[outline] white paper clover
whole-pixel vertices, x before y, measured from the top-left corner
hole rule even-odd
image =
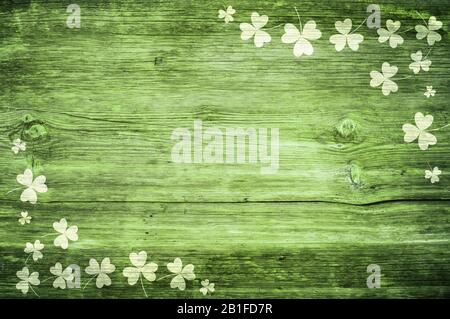
[[[147,264],[147,254],[145,251],[141,251],[138,253],[130,253],[129,258],[131,262],[134,267],[126,267],[123,271],[123,275],[128,278],[128,285],[135,285],[142,275],[145,279],[151,282],[155,281],[156,277],[155,273],[158,268],[158,264],[151,262]]]
[[[202,288],[199,289],[200,291],[203,295],[207,295],[208,293],[212,294],[215,290],[215,285],[214,283],[210,283],[208,279],[201,281]]]
[[[252,24],[246,23],[241,23],[240,28],[242,32],[241,35],[241,39],[245,41],[250,39],[254,36],[254,43],[257,48],[261,48],[266,43],[271,42],[271,36],[265,31],[261,30],[267,23],[269,19],[265,14],[260,16],[258,12],[253,12],[251,16],[251,20]]]
[[[288,44],[295,43],[293,51],[295,57],[300,57],[304,54],[310,56],[314,53],[314,49],[310,41],[316,40],[320,38],[322,34],[320,30],[316,29],[316,22],[312,20],[307,22],[301,31],[295,25],[288,23],[284,26],[285,33],[283,35],[281,39],[283,43]]]
[[[433,89],[433,86],[427,86],[426,88],[426,92],[424,94],[427,98],[434,97],[436,93],[436,90]]]
[[[77,226],[73,226],[69,227],[65,218],[62,218],[59,222],[55,222],[53,223],[53,227],[60,235],[54,239],[54,245],[57,247],[61,247],[62,249],[66,249],[68,248],[69,240],[73,241],[77,241],[78,239],[78,228]]]
[[[30,274],[28,267],[23,267],[22,270],[16,272],[17,277],[21,280],[16,284],[16,289],[20,290],[23,294],[27,294],[30,288],[33,290],[32,286],[30,285],[35,285],[36,286],[40,284],[39,276],[39,272],[34,272]]]
[[[433,171],[427,170],[425,172],[425,178],[430,180],[432,184],[437,183],[440,181],[439,176],[440,174],[441,176],[442,172],[438,167],[434,167]]]
[[[329,39],[331,43],[335,45],[335,48],[337,52],[341,51],[348,45],[351,50],[356,51],[359,49],[359,45],[364,41],[364,37],[360,34],[351,33],[352,25],[352,19],[346,19],[343,22],[338,20],[335,24],[336,30],[341,34],[332,35]]]
[[[370,83],[371,87],[378,87],[382,84],[382,91],[383,95],[388,96],[392,92],[394,93],[398,91],[398,86],[395,82],[390,79],[397,74],[398,70],[397,66],[391,66],[388,62],[384,62],[382,66],[382,73],[375,71],[371,71],[370,75],[372,79]]]
[[[236,12],[232,7],[233,6],[228,6],[226,10],[226,11],[221,9],[217,12],[219,12],[218,18],[223,19],[224,19],[225,23],[228,23],[234,21],[233,14],[237,13]]]
[[[415,73],[413,74],[417,74],[422,70],[428,72],[432,63],[432,61],[423,57],[422,50],[421,52],[420,50],[415,53],[411,54],[411,58],[414,62],[409,65],[409,68]]]
[[[30,224],[32,218],[27,211],[22,211],[21,214],[21,218],[18,219],[20,220],[18,220],[21,225]]]
[[[414,28],[417,32],[416,37],[420,40],[427,38],[427,41],[430,46],[432,46],[437,42],[441,41],[442,37],[437,31],[442,28],[443,24],[442,22],[437,20],[435,16],[431,16],[426,26],[422,25],[418,25]]]
[[[421,112],[415,113],[415,121],[416,125],[408,124],[403,125],[403,130],[405,134],[404,139],[405,143],[410,143],[418,139],[419,148],[422,150],[427,150],[429,146],[437,144],[437,138],[432,134],[426,131],[433,123],[433,116],[431,115],[424,116]]]
[[[20,150],[21,151],[25,151],[26,149],[26,143],[19,138],[18,138],[13,141],[13,145],[11,149],[12,150],[14,154],[18,154]]]
[[[390,47],[395,49],[399,45],[403,44],[405,42],[404,41],[403,37],[395,33],[400,29],[401,23],[400,21],[387,20],[386,24],[387,30],[383,28],[378,29],[377,32],[379,36],[378,40],[381,44],[389,40],[389,43]]]
[[[74,278],[73,270],[70,266],[65,268],[63,271],[63,267],[61,263],[57,262],[54,267],[50,267],[50,273],[57,277],[54,281],[53,283],[53,287],[55,288],[66,289],[67,285],[67,281],[72,281]]]
[[[20,197],[21,201],[25,202],[29,201],[31,204],[35,204],[37,201],[37,193],[43,193],[47,192],[48,188],[45,184],[46,180],[45,176],[41,175],[37,177],[33,181],[33,174],[31,169],[26,169],[23,174],[17,175],[17,182],[22,185],[27,187],[22,193]]]
[[[86,266],[85,272],[90,275],[96,277],[96,284],[97,288],[101,288],[104,286],[111,286],[111,278],[107,275],[114,272],[116,268],[110,261],[110,258],[104,258],[100,264],[94,259],[90,259],[88,268]]]
[[[32,254],[32,257],[34,261],[36,261],[44,257],[41,251],[44,247],[44,244],[41,243],[40,240],[36,240],[33,245],[31,242],[27,242],[25,247],[24,252],[28,254]]]
[[[189,264],[184,267],[182,267],[182,262],[180,258],[175,258],[174,262],[172,263],[168,263],[167,266],[168,270],[177,275],[171,280],[170,287],[173,288],[177,288],[180,290],[185,290],[186,286],[185,280],[194,280],[195,278],[195,274],[193,273],[194,269],[194,265],[190,264]]]

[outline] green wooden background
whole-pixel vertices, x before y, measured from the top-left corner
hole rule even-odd
[[[450,123],[449,58],[448,28],[450,0],[413,1],[393,0],[380,2],[383,28],[387,19],[401,20],[405,43],[396,49],[379,43],[376,30],[363,26],[357,31],[366,37],[359,50],[336,52],[328,37],[337,33],[334,23],[351,17],[355,27],[365,21],[368,1],[348,0],[198,1],[106,1],[74,0],[81,8],[81,29],[71,29],[66,26],[66,8],[72,1],[10,0],[0,2],[0,298],[35,298],[31,290],[25,297],[16,287],[16,273],[25,263],[24,243],[40,239],[45,244],[43,260],[26,262],[30,270],[39,272],[41,280],[50,277],[49,268],[57,262],[87,266],[90,258],[110,257],[116,267],[111,286],[97,289],[93,281],[84,289],[54,289],[51,279],[34,288],[42,298],[145,298],[141,285],[129,286],[121,270],[130,265],[128,253],[145,250],[159,266],[157,277],[168,273],[165,265],[176,257],[195,265],[196,280],[188,282],[185,292],[169,288],[170,279],[145,284],[150,298],[247,298],[450,297],[450,205],[450,128],[435,132],[439,143],[425,151],[403,141],[402,124],[413,123],[415,112],[434,115],[433,129]],[[202,119],[208,127],[280,127],[280,170],[274,175],[260,175],[260,165],[180,164],[171,163],[171,132],[178,127],[192,128],[194,119]],[[314,56],[295,58],[292,53],[293,45],[282,44],[283,27],[269,29],[273,41],[258,50],[251,41],[241,41],[239,23],[248,22],[253,11],[270,16],[266,28],[297,22],[296,5],[303,22],[314,19],[323,36],[314,43]],[[416,40],[415,26],[423,23],[418,12],[427,20],[433,15],[443,22],[442,41],[435,44],[429,56],[433,63],[430,70],[399,82],[399,92],[383,97],[381,90],[370,87],[370,71],[379,70],[384,61],[399,66],[398,78],[410,76],[411,53],[430,50],[426,40]],[[48,193],[38,195],[37,205],[20,202],[15,179],[27,167],[47,177]],[[52,232],[52,223],[64,217],[79,228],[79,239],[66,250],[52,246],[53,237],[41,237]],[[366,288],[367,265],[379,264],[382,275],[380,290]],[[442,169],[441,182],[433,185],[423,177],[428,164]],[[227,24],[217,17],[218,10],[230,5],[236,9],[235,21]],[[214,295],[205,297],[199,292],[200,280],[207,278],[217,286]],[[16,155],[11,152],[12,141],[19,136],[27,143],[27,150]],[[31,224],[23,226],[17,222],[21,211],[26,209],[33,218]],[[436,96],[427,100],[423,94],[428,84],[437,90]],[[347,123],[357,127],[349,132]],[[90,278],[83,273],[82,284]]]

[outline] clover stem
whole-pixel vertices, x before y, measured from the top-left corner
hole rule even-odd
[[[404,31],[400,32],[397,32],[397,34],[403,34],[408,32],[414,30],[414,28],[411,28]]]
[[[395,80],[397,81],[404,80],[414,77],[412,76],[407,76],[407,77],[396,79]]]
[[[427,162],[428,166],[430,169],[430,171],[433,171],[433,169],[432,169],[430,164],[428,163],[430,162]]]
[[[436,129],[428,130],[429,131],[437,131],[445,128],[449,126],[450,126],[450,123],[446,125]]]
[[[352,34],[362,27],[367,20],[367,17],[357,28],[353,30],[350,34]]]
[[[29,286],[32,292],[38,297],[40,297],[35,291],[32,287],[30,283]]]
[[[156,281],[160,281],[161,280],[171,276],[175,276],[177,274],[168,274],[170,275],[166,275],[161,277],[156,280]]]
[[[296,7],[294,5],[294,8],[295,10],[299,21],[300,33],[303,33],[303,29],[301,20],[300,16]]]
[[[428,27],[428,24],[421,14],[417,11],[416,11],[421,19],[422,19],[426,26]]]
[[[87,286],[92,280],[95,276],[94,276],[90,278],[86,283],[83,288],[83,291]]]
[[[41,283],[42,283],[54,278],[55,277],[49,277],[45,279],[40,282]]]
[[[13,189],[7,192],[6,195],[7,195],[13,192],[22,189],[20,188],[17,188]]]
[[[32,254],[28,254],[28,255],[24,263],[24,265],[26,265],[31,255]]]
[[[284,25],[282,24],[280,24],[273,27],[269,28],[265,28],[268,30],[269,30],[281,27],[282,26]]]
[[[147,299],[148,297],[148,296],[145,289],[143,282],[142,276],[140,273],[139,277],[140,276],[141,285],[143,289],[144,293]]]
[[[430,48],[430,49],[426,55],[423,59],[426,59],[428,57],[432,50],[432,48]]]

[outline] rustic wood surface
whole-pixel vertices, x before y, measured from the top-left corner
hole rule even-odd
[[[369,1],[299,1],[289,0],[265,1],[107,1],[77,0],[81,10],[81,29],[66,27],[68,1],[9,0],[0,2],[0,219],[0,298],[36,298],[30,291],[26,296],[16,289],[16,272],[26,265],[40,274],[41,284],[33,288],[41,298],[145,298],[141,285],[130,286],[121,271],[130,265],[129,253],[144,250],[159,267],[157,277],[167,274],[166,264],[178,257],[195,265],[196,280],[188,281],[185,291],[169,288],[170,278],[144,283],[149,298],[223,298],[246,297],[301,298],[450,297],[450,172],[450,127],[433,132],[439,143],[422,152],[416,143],[404,143],[403,124],[414,123],[415,112],[434,115],[433,129],[450,123],[449,99],[450,60],[448,38],[450,1],[382,1],[382,27],[388,19],[401,21],[405,43],[394,50],[386,43],[379,43],[377,32],[364,25],[357,31],[366,37],[358,50],[337,52],[328,39],[336,32],[335,21],[351,18],[355,28],[366,19]],[[260,165],[176,164],[171,161],[171,132],[178,127],[192,128],[194,120],[201,119],[206,127],[280,127],[280,170],[274,175],[261,175]],[[98,290],[83,270],[82,281],[84,289],[54,289],[48,269],[57,262],[88,266],[90,257],[99,260],[109,256],[117,271],[111,274],[112,285]],[[323,36],[314,42],[314,56],[294,58],[291,45],[281,43],[284,23],[298,24],[295,6],[304,22],[314,19]],[[239,23],[248,22],[253,11],[270,16],[266,28],[273,40],[262,48],[240,38]],[[21,203],[16,176],[28,168],[36,175],[46,175],[48,192],[39,194],[37,204]],[[386,97],[370,84],[370,72],[379,69],[384,61],[398,66],[399,91]],[[52,223],[63,218],[78,226],[79,241],[71,242],[67,251],[52,245],[53,237],[41,237],[53,232]],[[427,20],[432,15],[443,21],[442,40],[430,48],[425,40],[417,40],[414,27],[423,23],[419,13]],[[412,76],[410,54],[422,50],[433,61],[429,71]],[[379,264],[382,276],[380,289],[367,289],[367,265]],[[44,241],[43,259],[33,262],[24,252],[25,242]],[[216,15],[230,4],[236,9],[235,21],[226,24]],[[440,183],[432,184],[423,176],[430,165],[441,168]],[[201,280],[207,278],[216,285],[214,293],[205,297],[199,291]],[[11,152],[12,141],[18,137],[27,142],[27,150],[16,155]],[[24,209],[34,218],[24,226],[17,222]],[[438,90],[435,97],[428,99],[423,95],[428,84]]]

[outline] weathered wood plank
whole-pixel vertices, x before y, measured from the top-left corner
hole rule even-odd
[[[93,283],[83,291],[75,289],[66,292],[50,289],[53,279],[38,287],[44,297],[144,297],[140,286],[130,287],[121,273],[129,264],[128,255],[132,251],[146,250],[153,261],[159,264],[158,278],[168,273],[165,264],[180,256],[183,261],[194,264],[198,279],[182,292],[169,288],[169,279],[146,284],[151,297],[199,297],[200,279],[208,278],[217,284],[216,297],[369,297],[448,297],[450,255],[448,239],[449,202],[414,203],[394,203],[356,207],[352,205],[276,203],[270,204],[160,204],[138,203],[103,203],[43,204],[33,211],[32,224],[23,226],[17,222],[18,204],[2,204],[0,218],[0,243],[2,266],[0,289],[4,296],[17,297],[15,273],[27,257],[23,250],[26,242],[40,239],[45,244],[44,259],[34,262],[30,258],[27,263],[31,270],[40,272],[42,280],[51,276],[47,268],[57,262],[67,265],[74,263],[86,268],[89,259],[109,257],[116,266],[116,272],[112,274],[113,286],[97,290]],[[51,244],[55,236],[41,237],[52,232],[52,223],[62,217],[66,217],[70,225],[78,225],[79,240],[70,243],[67,252]],[[383,287],[372,291],[366,288],[366,267],[373,262],[381,266]],[[84,273],[81,282],[86,283],[89,277]]]

